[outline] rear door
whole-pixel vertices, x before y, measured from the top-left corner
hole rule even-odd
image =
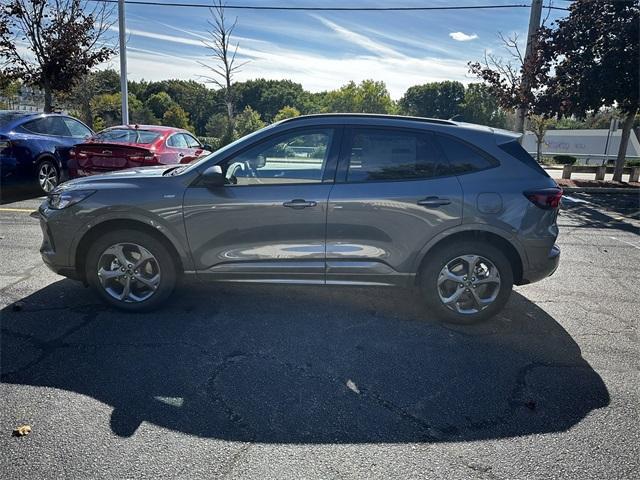
[[[223,169],[228,184],[212,188],[196,185],[187,188],[184,199],[184,217],[189,243],[198,274],[204,279],[222,281],[253,281],[319,284],[325,282],[325,233],[328,197],[333,185],[340,141],[340,128],[324,126],[315,128],[292,129],[251,145],[218,163]]]
[[[327,283],[361,283],[406,285],[412,281],[418,253],[436,234],[462,223],[462,191],[459,183],[449,167],[431,133],[419,130],[367,127],[345,129],[345,138],[336,184],[330,194],[327,218]]]

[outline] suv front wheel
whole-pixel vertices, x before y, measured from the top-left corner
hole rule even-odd
[[[438,318],[453,323],[471,324],[488,319],[500,311],[508,301],[513,285],[513,273],[511,265],[506,256],[498,249],[485,243],[466,241],[451,244],[428,254],[427,263],[421,274],[421,291],[426,301]]]
[[[153,236],[137,230],[118,230],[102,236],[91,245],[88,252],[85,272],[87,281],[105,302],[120,309],[134,312],[147,311],[154,309],[167,299],[175,287],[177,278],[176,267],[168,250],[163,243]]]

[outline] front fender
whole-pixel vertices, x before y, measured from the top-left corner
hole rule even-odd
[[[109,222],[131,223],[137,223],[152,228],[169,241],[178,253],[185,271],[193,271],[193,261],[190,253],[186,247],[187,243],[181,209],[172,208],[172,212],[163,212],[158,215],[145,210],[129,206],[123,207],[111,206],[92,212],[90,221],[85,224],[76,232],[70,246],[69,258],[74,258],[80,244],[87,234],[94,229],[103,226]]]

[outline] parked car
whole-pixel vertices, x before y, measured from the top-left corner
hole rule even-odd
[[[45,263],[55,272],[88,283],[107,304],[129,311],[153,310],[168,298],[180,276],[196,277],[202,280],[305,284],[309,285],[416,286],[433,314],[452,322],[475,322],[496,314],[507,302],[513,284],[521,285],[543,279],[554,272],[559,262],[557,215],[562,190],[520,145],[515,134],[485,127],[442,120],[359,114],[326,114],[283,120],[241,139],[189,165],[145,167],[67,182],[56,189],[38,209],[44,238],[41,251]]]
[[[126,125],[108,128],[100,132],[83,143],[76,146],[71,152],[69,168],[71,178],[79,177],[103,173],[110,171],[143,166],[162,165],[170,165],[190,162],[203,155],[207,155],[212,152],[203,145],[188,131],[172,127],[141,125]]]
[[[0,110],[0,155],[2,183],[5,185],[26,182],[32,183],[45,193],[52,191],[67,175],[67,162],[70,149],[76,144],[91,136],[94,132],[82,122],[70,116],[58,114],[45,114],[32,112]]]

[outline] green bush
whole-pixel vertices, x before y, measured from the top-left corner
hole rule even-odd
[[[627,167],[640,167],[640,159],[636,159],[632,160],[628,160],[625,162]]]
[[[566,165],[574,165],[577,160],[577,158],[569,155],[556,155],[552,158],[559,164]]]

